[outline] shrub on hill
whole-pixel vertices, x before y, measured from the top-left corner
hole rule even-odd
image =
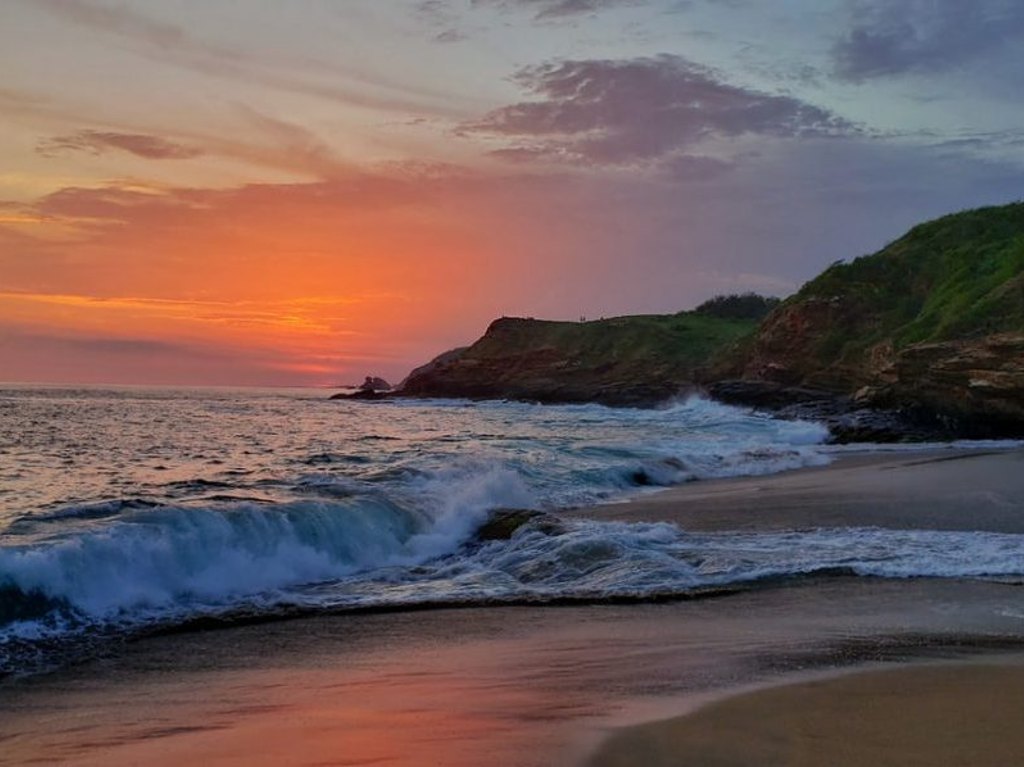
[[[778,298],[764,296],[751,292],[740,294],[718,295],[704,302],[697,307],[694,312],[702,315],[727,319],[761,320],[766,316],[782,301]]]

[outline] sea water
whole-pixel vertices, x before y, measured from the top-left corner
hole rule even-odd
[[[363,403],[332,401],[321,390],[94,388],[0,386],[0,673],[28,672],[67,661],[115,639],[214,620],[224,622],[325,611],[678,596],[776,578],[835,572],[895,578],[1024,575],[1024,535],[838,528],[766,533],[691,533],[669,524],[626,524],[564,519],[558,524],[527,524],[507,540],[480,542],[473,534],[492,510],[502,508],[549,510],[607,502],[687,481],[770,473],[829,462],[828,431],[819,424],[781,419],[692,397],[651,410],[434,400]]]

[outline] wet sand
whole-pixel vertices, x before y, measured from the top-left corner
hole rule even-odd
[[[581,764],[607,736],[625,727],[675,716],[732,690],[860,664],[899,665],[914,659],[951,659],[1022,650],[1019,588],[991,583],[916,581],[906,583],[858,578],[830,578],[785,588],[761,589],[728,597],[667,604],[562,608],[491,608],[317,618],[147,639],[125,647],[118,655],[44,677],[0,683],[0,764],[149,765],[391,765],[397,767],[543,767]]]
[[[714,767],[719,766],[862,767],[866,765],[901,767],[1002,767],[1024,763],[1024,666],[1006,663],[998,665],[974,664],[866,672],[830,679],[771,688],[711,704],[686,717],[625,729],[609,740],[587,763],[589,767]]]
[[[720,598],[651,605],[538,608],[482,608],[373,615],[338,615],[146,639],[96,661],[44,677],[0,682],[0,764],[163,765],[365,765],[473,767],[531,767],[582,764],[609,735],[607,764],[682,764],[910,764],[955,728],[988,733],[994,759],[1017,747],[1019,735],[1004,732],[1005,712],[1021,712],[1021,669],[927,669],[927,677],[865,676],[756,693],[779,698],[735,697],[668,724],[629,730],[644,722],[668,719],[752,684],[783,684],[802,674],[871,665],[959,658],[1024,651],[1024,587],[1010,583],[834,577],[760,588]],[[766,529],[847,525],[1024,531],[1024,451],[980,455],[946,452],[845,457],[832,466],[764,478],[698,483],[634,501],[580,512],[596,518],[673,521],[695,530]],[[752,750],[694,762],[679,760],[677,733],[690,733],[708,748],[749,746]],[[854,737],[863,749],[846,762],[816,757],[817,749]],[[781,733],[750,728],[750,719],[770,710]],[[935,711],[913,725],[884,711]],[[835,708],[845,699],[862,703],[866,714]],[[972,705],[947,712],[943,702],[964,700]],[[994,713],[982,703],[987,693],[1001,710]]]
[[[1024,450],[988,451],[946,449],[921,452],[872,453],[839,455],[830,466],[797,470],[759,478],[741,478],[696,482],[654,493],[632,501],[573,511],[572,515],[605,520],[671,522],[693,531],[805,529],[819,527],[877,527],[895,529],[967,530],[1024,534]]]

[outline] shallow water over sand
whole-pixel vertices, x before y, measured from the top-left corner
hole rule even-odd
[[[499,608],[367,616],[325,617],[146,640],[113,657],[52,676],[0,684],[0,764],[20,764],[30,759],[81,764],[317,764],[478,767],[532,767],[576,764],[611,728],[674,714],[722,690],[850,663],[946,658],[1017,648],[1024,625],[1020,587],[988,583],[830,579],[715,599],[668,604],[574,608]]]

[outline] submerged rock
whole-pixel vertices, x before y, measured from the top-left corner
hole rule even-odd
[[[547,535],[557,535],[565,531],[564,523],[553,515],[543,512],[533,510],[513,509],[499,509],[491,512],[490,516],[477,530],[474,537],[479,542],[484,542],[502,540],[509,540],[515,532],[529,523],[537,530]]]

